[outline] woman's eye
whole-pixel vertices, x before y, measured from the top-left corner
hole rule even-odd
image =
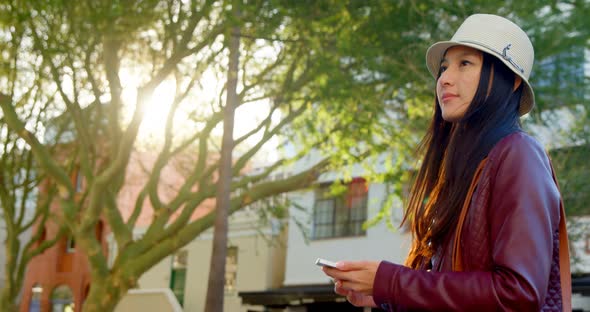
[[[448,66],[442,66],[442,64],[440,67],[440,71],[441,73],[445,71],[446,71],[447,67]]]
[[[464,66],[471,64],[471,62],[466,60],[462,60],[464,61],[461,61],[461,65]]]

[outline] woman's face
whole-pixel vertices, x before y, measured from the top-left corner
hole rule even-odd
[[[463,46],[454,46],[447,50],[441,62],[441,74],[437,81],[436,91],[438,100],[442,113],[443,119],[450,122],[454,122],[461,119],[473,99],[478,87],[483,61],[483,55],[481,51],[471,48]]]

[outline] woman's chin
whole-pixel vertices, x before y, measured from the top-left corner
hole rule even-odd
[[[443,119],[448,122],[456,122],[460,120],[462,116],[458,114],[444,114],[443,112],[442,117]]]

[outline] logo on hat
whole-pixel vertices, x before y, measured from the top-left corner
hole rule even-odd
[[[511,47],[513,45],[509,43],[503,50],[502,55],[504,59],[508,61],[522,73],[524,73],[524,69],[523,69],[518,65],[515,63],[511,57],[507,55],[507,49],[508,51]]]

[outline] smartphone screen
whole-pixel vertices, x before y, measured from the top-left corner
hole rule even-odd
[[[321,266],[325,266],[333,268],[336,268],[336,263],[331,261],[320,258],[317,258],[315,262],[316,265]]]

